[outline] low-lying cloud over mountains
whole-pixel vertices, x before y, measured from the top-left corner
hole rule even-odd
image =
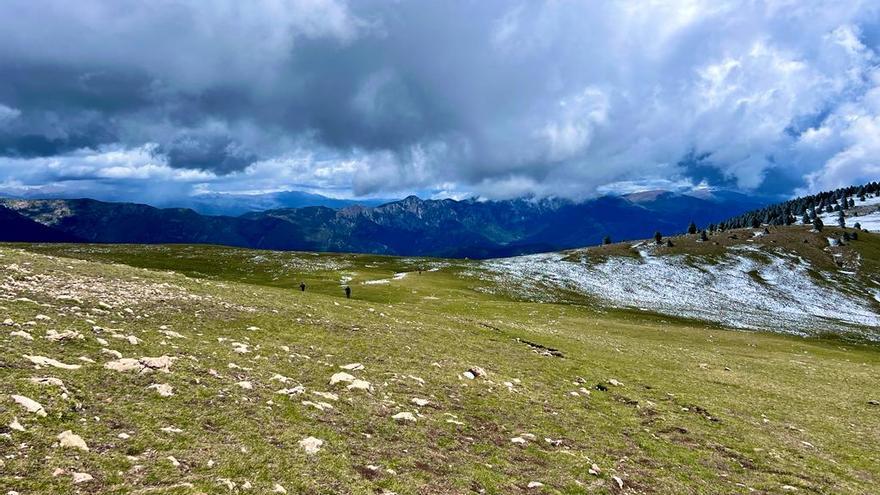
[[[340,196],[369,195],[387,197],[412,192],[442,196],[478,195],[493,198],[553,195],[578,199],[643,183],[668,189],[685,189],[698,183],[782,195],[864,182],[880,176],[880,6],[875,2],[707,1],[634,2],[345,2],[340,0],[192,1],[152,2],[82,0],[78,2],[9,0],[0,9],[0,192],[75,191],[94,197],[123,194],[131,200],[148,201],[212,191],[232,192],[295,189]]]

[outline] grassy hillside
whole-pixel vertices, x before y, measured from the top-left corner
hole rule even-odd
[[[478,262],[351,255],[264,252],[205,246],[1,245],[0,294],[0,487],[23,494],[52,493],[419,493],[873,493],[880,480],[880,405],[880,354],[875,344],[727,330],[712,325],[601,305],[527,302],[504,291],[476,290],[488,282],[471,276]],[[846,248],[860,253],[862,267],[877,266],[876,239]],[[58,435],[68,430],[83,439],[89,451],[59,445]],[[11,396],[30,398],[42,407],[31,413]],[[77,369],[33,364],[43,356]],[[343,297],[342,282],[353,287],[353,299]],[[331,385],[331,377],[342,371],[348,380]],[[172,360],[119,361],[167,356]],[[817,245],[816,259],[831,255]]]

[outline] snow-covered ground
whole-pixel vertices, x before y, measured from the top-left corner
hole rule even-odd
[[[853,227],[856,222],[860,223],[860,227],[871,232],[880,232],[880,196],[874,196],[872,197],[867,197],[864,202],[859,201],[858,198],[854,198],[855,206],[856,211],[870,207],[868,212],[864,214],[853,216],[853,210],[846,210],[845,215],[846,227]],[[839,214],[837,211],[832,213],[823,213],[819,215],[825,225],[836,226]]]
[[[818,284],[808,275],[809,264],[799,257],[765,250],[755,244],[730,249],[726,257],[712,262],[681,256],[654,256],[646,249],[640,250],[641,258],[616,257],[600,263],[586,261],[567,261],[564,254],[551,253],[485,261],[482,265],[484,271],[476,276],[494,281],[508,291],[537,300],[553,299],[560,289],[572,291],[597,299],[610,306],[636,308],[672,315],[720,323],[731,327],[780,331],[803,334],[849,329],[853,326],[880,328],[880,317],[869,301],[872,295],[866,291],[863,298],[841,292],[832,284]],[[874,331],[872,338],[880,339],[880,332]]]

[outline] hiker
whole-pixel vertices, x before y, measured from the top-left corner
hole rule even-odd
[[[306,289],[306,284],[303,282],[301,282],[300,287],[300,288],[303,293]]]
[[[347,296],[345,297],[350,299],[351,294],[351,290],[350,286],[346,286],[344,290],[346,295]]]

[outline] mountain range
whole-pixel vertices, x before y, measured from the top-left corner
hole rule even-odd
[[[488,201],[476,200],[424,200],[414,196],[376,206],[349,205],[339,208],[314,206],[253,211],[239,216],[205,215],[188,208],[158,208],[142,204],[105,202],[89,199],[0,199],[0,241],[73,241],[103,243],[203,243],[267,249],[487,258],[565,249],[600,243],[605,236],[620,240],[650,237],[656,230],[668,234],[683,232],[691,221],[701,225],[719,221],[763,205],[765,201],[733,192],[720,191],[680,194],[664,191],[649,191],[620,196],[605,196],[581,202],[558,199]]]

